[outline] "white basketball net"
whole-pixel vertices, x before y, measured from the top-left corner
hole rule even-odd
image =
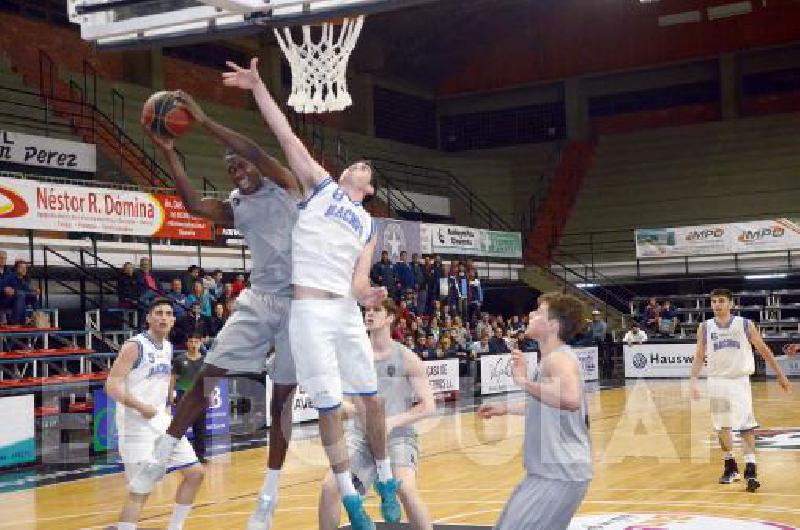
[[[324,22],[319,42],[312,41],[311,26],[302,26],[303,43],[294,42],[289,28],[283,28],[282,33],[279,29],[274,30],[277,40],[290,65],[292,74],[291,93],[287,103],[299,113],[319,113],[342,110],[351,105],[352,100],[347,88],[346,77],[347,64],[363,25],[364,15],[354,18],[345,18],[337,37],[335,29],[337,25]]]

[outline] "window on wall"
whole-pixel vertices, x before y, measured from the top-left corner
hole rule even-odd
[[[240,65],[249,65],[250,60],[250,56],[246,53],[239,50],[211,43],[197,43],[189,46],[167,47],[163,50],[164,55],[170,57],[180,59],[194,64],[211,68],[222,71],[227,71],[226,61],[232,61]]]
[[[800,91],[800,68],[796,68],[765,72],[761,72],[744,76],[742,82],[742,92],[745,97],[748,97],[785,92]]]
[[[77,29],[77,26],[72,25],[69,20],[67,14],[67,4],[65,0],[0,0],[0,11],[13,13],[30,18],[45,21],[52,24],[73,27]]]
[[[677,85],[647,90],[628,92],[592,98],[589,101],[589,111],[591,116],[595,117],[662,109],[687,105],[707,103],[719,101],[719,83],[715,81]]]
[[[373,97],[375,133],[377,137],[430,148],[436,148],[436,107],[434,101],[411,95],[378,87],[374,87]]]
[[[566,124],[565,109],[563,101],[544,104],[506,109],[495,111],[456,115],[442,117],[440,124],[440,144],[443,150],[454,151],[489,148],[521,144],[547,142],[566,137]]]

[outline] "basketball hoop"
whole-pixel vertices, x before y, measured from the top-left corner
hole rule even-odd
[[[355,18],[345,18],[339,23],[326,22],[322,24],[319,41],[315,42],[309,25],[302,26],[303,43],[294,43],[289,27],[274,31],[277,41],[290,65],[292,74],[291,91],[287,104],[300,113],[319,113],[343,110],[352,104],[352,99],[347,88],[346,77],[347,64],[363,26],[364,16],[360,15]]]

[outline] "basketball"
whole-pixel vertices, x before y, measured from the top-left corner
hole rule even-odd
[[[189,129],[193,120],[191,115],[172,92],[162,91],[155,93],[147,99],[142,110],[142,122],[151,129],[154,133],[167,138],[175,138],[184,135]]]

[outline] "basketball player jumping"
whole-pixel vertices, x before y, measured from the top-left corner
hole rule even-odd
[[[393,299],[387,298],[378,305],[367,308],[365,322],[370,335],[378,381],[378,394],[385,404],[388,439],[388,449],[394,475],[401,483],[398,494],[408,517],[411,527],[417,530],[433,530],[427,511],[416,488],[416,469],[419,458],[418,436],[414,424],[435,412],[435,402],[423,362],[411,351],[402,344],[391,339],[390,330],[396,319],[397,309]],[[346,436],[348,449],[354,477],[368,489],[376,477],[375,462],[369,448],[363,422],[357,415]],[[335,498],[337,494],[334,477],[330,472],[324,481],[319,506],[320,530],[334,530],[339,527],[340,510]],[[347,416],[354,416],[353,405],[349,402],[345,402],[342,409]]]
[[[178,90],[177,95],[197,123],[227,147],[225,162],[235,188],[226,201],[201,197],[191,186],[187,175],[174,149],[174,142],[148,132],[167,160],[177,189],[190,213],[210,220],[218,225],[236,227],[247,242],[252,258],[250,286],[237,297],[233,313],[217,336],[212,349],[208,354],[191,390],[185,394],[165,435],[155,443],[152,460],[131,482],[131,491],[147,494],[164,473],[165,465],[178,442],[206,405],[208,393],[213,390],[216,380],[230,371],[261,374],[265,371],[267,355],[274,345],[275,351],[269,444],[268,469],[255,511],[248,524],[248,530],[269,530],[276,504],[280,471],[284,463],[291,434],[291,400],[296,384],[294,361],[290,349],[288,324],[291,288],[291,233],[297,218],[297,201],[300,197],[299,185],[291,172],[247,138],[213,121],[188,94]]]
[[[781,389],[791,391],[791,385],[752,321],[731,314],[733,293],[726,289],[716,289],[711,292],[711,306],[715,317],[702,323],[697,331],[697,349],[692,367],[691,388],[693,399],[700,399],[700,389],[698,378],[703,367],[707,363],[707,383],[713,425],[718,434],[719,444],[724,453],[724,469],[718,483],[727,484],[741,480],[733,451],[732,430],[740,432],[744,446],[746,491],[755,492],[761,485],[757,479],[755,449],[755,430],[758,426],[753,410],[750,377],[756,369],[751,343],[774,371]]]
[[[524,354],[518,350],[513,351],[513,380],[528,394],[525,402],[483,404],[479,407],[478,414],[483,418],[512,414],[525,415],[524,462],[528,476],[515,488],[495,527],[499,530],[565,530],[583,500],[592,478],[590,441],[588,429],[588,415],[581,364],[566,342],[573,338],[583,325],[583,305],[577,298],[559,293],[548,293],[540,297],[538,309],[531,313],[526,335],[538,341],[541,349],[541,360],[532,377],[528,376],[528,366]]]
[[[371,218],[360,202],[375,191],[371,185],[372,169],[365,161],[352,164],[343,171],[338,182],[334,182],[314,159],[292,129],[260,78],[255,57],[247,70],[228,61],[231,71],[223,74],[224,84],[252,91],[263,117],[281,145],[291,169],[307,190],[292,236],[292,271],[293,299],[291,304],[290,337],[299,382],[310,395],[320,414],[319,430],[353,529],[357,530],[374,528],[353,485],[344,438],[341,405],[344,393],[351,396],[356,406],[366,417],[366,433],[371,451],[376,460],[378,479],[375,486],[381,497],[381,508],[385,521],[397,522],[402,513],[396,496],[398,483],[393,476],[387,453],[384,409],[377,396],[377,380],[370,343],[358,305],[370,306],[379,303],[387,294],[385,288],[370,287],[369,272],[375,242]]]
[[[126,479],[130,481],[137,471],[150,460],[154,441],[167,429],[170,419],[167,407],[172,369],[172,344],[166,339],[175,322],[172,302],[165,298],[158,298],[153,301],[146,314],[147,331],[137,335],[123,345],[109,373],[105,386],[106,393],[117,402],[116,422],[119,435],[119,452],[123,462]],[[169,471],[178,470],[184,476],[178,488],[169,530],[178,530],[182,529],[203,479],[204,470],[187,438],[183,437],[178,440],[166,463]],[[120,516],[117,528],[121,530],[135,530],[144,504],[148,496],[131,491]]]

